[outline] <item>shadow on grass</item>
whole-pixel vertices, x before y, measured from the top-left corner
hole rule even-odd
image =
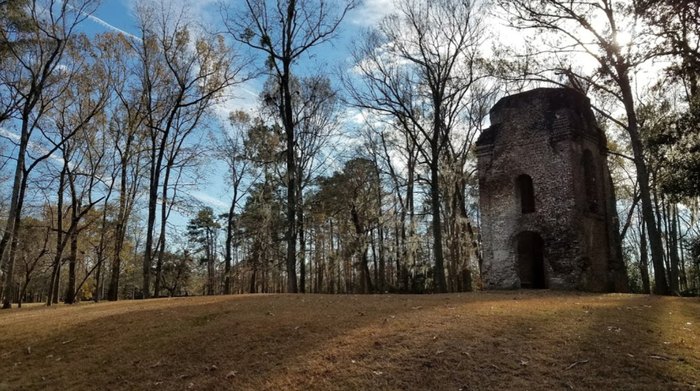
[[[664,345],[663,325],[668,325],[666,313],[685,309],[674,322],[691,322],[688,339],[697,327],[700,302],[691,303],[694,313],[671,299],[642,296],[617,296],[536,292],[501,292],[497,293],[429,296],[259,295],[153,301],[96,305],[85,309],[85,318],[58,328],[48,324],[29,339],[0,342],[0,358],[14,368],[0,380],[0,388],[55,389],[405,389],[634,389],[683,388],[699,381],[698,340],[685,339],[688,346]]]
[[[592,365],[593,373],[582,371],[580,375],[571,377],[571,384],[576,385],[585,382],[589,388],[614,389],[655,390],[663,389],[674,390],[697,389],[700,385],[700,342],[697,331],[700,320],[700,301],[672,297],[616,295],[612,295],[607,303],[588,310],[591,319],[588,327],[582,334],[577,348],[579,361],[586,357]]]

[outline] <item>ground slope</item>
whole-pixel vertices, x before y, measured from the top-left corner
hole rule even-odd
[[[416,295],[255,295],[148,300],[24,309],[0,312],[0,389],[83,389],[176,390],[180,389],[291,390],[470,390],[581,389],[625,390],[694,389],[700,386],[700,300],[632,295],[600,295],[535,291],[414,296]]]

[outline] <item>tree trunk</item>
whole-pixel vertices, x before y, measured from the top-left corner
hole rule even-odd
[[[128,162],[130,157],[133,138],[131,133],[127,139],[126,147],[120,161],[120,175],[119,206],[116,224],[115,225],[115,237],[113,261],[111,270],[109,290],[108,291],[108,300],[113,301],[118,300],[123,245],[125,240],[129,212],[127,206],[130,196],[127,183],[128,173]]]
[[[666,243],[669,249],[670,269],[669,277],[671,293],[675,295],[680,295],[679,276],[679,268],[680,258],[678,252],[678,233],[676,230],[676,209],[675,204],[667,203],[666,214],[669,220],[668,225],[669,225],[668,230],[669,241]]]
[[[18,225],[21,224],[21,214],[24,196],[24,188],[26,187],[25,168],[25,157],[29,140],[29,113],[25,107],[22,119],[22,124],[18,155],[14,176],[10,207],[4,233],[0,242],[0,267],[4,265],[5,277],[3,283],[2,291],[0,295],[3,299],[2,309],[7,309],[11,308],[11,299],[13,287],[14,259],[14,254],[11,250],[6,258],[5,253],[7,245],[10,240],[15,241],[13,236],[19,232]],[[5,260],[4,264],[1,260]]]
[[[16,250],[18,245],[18,241],[20,222],[20,215],[19,213],[14,216],[16,216],[13,227],[12,238],[10,242],[10,247],[7,265],[5,283],[3,290],[4,299],[2,309],[10,309],[15,291],[15,284],[13,283],[13,279]],[[21,197],[19,204],[21,208],[23,197]],[[24,191],[19,192],[24,194]]]
[[[234,218],[235,206],[237,198],[237,186],[234,185],[233,196],[229,210],[227,220],[225,247],[224,284],[224,294],[227,295],[231,294],[231,281],[232,251],[232,246],[234,230]]]
[[[298,223],[299,252],[300,253],[299,262],[300,275],[299,284],[298,288],[300,293],[307,293],[305,288],[306,284],[306,239],[305,241],[303,203],[300,201],[297,207],[298,219],[297,223]],[[300,198],[302,193],[299,193]]]
[[[679,240],[677,246],[679,252],[680,258],[680,286],[682,290],[689,290],[687,272],[685,264],[685,254],[682,237],[681,236],[680,218],[678,208],[674,208],[675,215],[674,220],[676,223],[675,231]]]
[[[54,304],[58,304],[59,300],[60,284],[60,279],[61,269],[63,262],[64,261],[62,261],[57,264],[56,273],[56,278],[52,287],[49,288],[53,291],[52,292],[53,299],[52,302]]]
[[[374,235],[374,230],[370,230],[370,243],[372,255],[374,274],[373,272],[374,276],[375,285],[379,285],[379,275],[378,258],[375,240]]]
[[[372,283],[368,265],[369,261],[368,256],[368,247],[366,241],[363,222],[362,224],[361,220],[354,204],[351,209],[351,217],[355,229],[357,252],[361,261],[360,265],[362,293],[368,293],[373,291]]]
[[[108,211],[108,202],[113,188],[110,184],[110,187],[104,203],[102,214],[99,245],[98,243],[97,260],[98,264],[97,268],[95,282],[96,280],[95,288],[95,292],[93,296],[95,302],[98,302],[103,299],[104,283],[104,277],[103,268],[106,255],[106,242],[105,238],[108,231],[107,223]]]
[[[417,160],[413,154],[413,149],[411,149],[407,166],[408,170],[408,177],[406,195],[406,204],[408,216],[408,225],[407,229],[404,223],[406,212],[402,213],[402,239],[405,253],[402,267],[399,274],[404,291],[407,292],[410,290],[409,281],[409,269],[416,267],[416,242],[415,244],[416,234],[415,205],[415,168],[417,164]]]
[[[142,296],[145,300],[150,297],[150,280],[152,260],[154,230],[157,204],[160,166],[157,162],[157,142],[154,136],[152,136],[151,155],[151,161],[149,190],[148,211],[146,237],[142,272],[143,276],[142,287]]]
[[[48,288],[47,300],[46,305],[49,306],[56,302],[55,297],[55,292],[54,287],[57,283],[57,282],[60,277],[59,273],[61,261],[60,258],[61,255],[57,253],[54,262],[52,266],[52,272]]]
[[[384,247],[384,222],[382,204],[383,199],[382,194],[381,177],[378,163],[375,157],[374,164],[376,179],[378,184],[377,189],[377,208],[378,224],[377,231],[378,253],[379,260],[378,271],[378,278],[375,278],[375,282],[377,286],[377,290],[381,293],[386,292],[386,263]]]
[[[659,194],[659,189],[653,187],[652,192],[652,201],[654,209],[655,216],[657,224],[656,226],[658,231],[662,238],[662,240],[668,242],[668,232],[665,219],[664,217],[666,213],[662,214],[662,206],[663,200]],[[663,263],[666,273],[666,281],[668,285],[668,271],[670,271],[670,266],[669,255],[667,251],[664,251],[662,255],[663,257]],[[655,178],[651,179],[655,181]],[[668,249],[668,245],[666,249]]]
[[[645,226],[646,224],[642,221],[640,224],[640,273],[642,281],[642,291],[647,294],[651,293],[650,284],[649,272],[648,265],[648,253],[647,242],[645,230]]]
[[[31,270],[26,270],[25,273],[25,278],[23,282],[19,291],[19,300],[17,301],[18,307],[19,308],[21,308],[23,300],[24,300],[26,295],[28,284],[30,283],[31,279]]]
[[[4,269],[9,267],[10,258],[5,256],[5,252],[12,235],[14,226],[16,219],[16,215],[20,214],[19,201],[20,189],[23,178],[23,174],[25,167],[25,157],[28,140],[28,131],[26,123],[28,120],[23,120],[22,131],[22,136],[20,140],[18,157],[15,169],[12,192],[9,211],[4,232],[0,243],[0,268]],[[6,281],[4,281],[2,296],[5,296],[5,291]],[[6,280],[9,275],[6,272]]]
[[[160,233],[159,236],[157,250],[157,255],[154,286],[154,297],[159,297],[161,288],[162,271],[163,257],[166,245],[167,214],[168,204],[168,188],[171,171],[173,164],[173,162],[169,160],[166,165],[162,191],[161,208]]]
[[[158,188],[160,184],[160,176],[165,152],[173,119],[174,112],[172,112],[159,143],[156,134],[151,136],[151,161],[148,210],[147,232],[143,264],[143,282],[142,286],[143,294],[143,298],[146,299],[150,297],[150,282],[153,252],[153,244],[155,224],[155,219],[157,211],[158,192]],[[182,98],[182,90],[177,98],[178,103]],[[158,129],[151,129],[151,132],[158,132]]]
[[[281,76],[281,87],[283,95],[282,106],[282,115],[286,138],[287,192],[287,252],[286,256],[287,290],[288,293],[297,293],[298,289],[297,283],[296,264],[296,204],[297,200],[296,191],[296,185],[295,132],[293,121],[292,100],[292,95],[290,89],[290,71],[291,59],[285,59],[283,65],[283,72]],[[295,1],[291,0],[288,6],[288,11],[293,14],[295,5]]]
[[[256,290],[256,281],[257,267],[254,265],[251,272],[250,285],[249,289],[249,293],[257,293]]]
[[[336,279],[336,263],[337,259],[334,247],[334,242],[333,237],[334,233],[333,226],[333,222],[331,218],[328,219],[329,225],[329,234],[328,238],[329,256],[328,266],[329,274],[328,288],[327,292],[332,294],[336,293],[337,279],[339,277],[338,275]]]
[[[214,246],[213,239],[214,241],[212,228],[207,227],[205,237],[206,243],[207,271],[207,295],[214,295],[214,287],[215,283],[214,272],[214,253],[213,248]]]
[[[5,286],[3,288],[3,296],[5,296],[2,308],[7,309],[11,308],[11,300],[12,292],[14,287],[12,283],[14,276],[14,270],[16,250],[18,245],[18,238],[21,225],[21,213],[28,183],[28,173],[26,169],[22,173],[22,178],[20,182],[19,195],[17,201],[17,211],[14,215],[14,221],[12,225],[12,230],[9,255],[8,256],[6,266]],[[7,289],[8,295],[5,294],[5,289]]]
[[[98,254],[98,263],[95,278],[95,289],[93,294],[93,298],[94,302],[99,302],[102,298],[102,285],[101,280],[103,276],[102,275],[103,264],[102,254]]]
[[[67,167],[65,163],[59,176],[59,182],[57,195],[56,226],[56,248],[54,258],[52,275],[51,276],[47,302],[47,306],[53,305],[54,299],[54,287],[60,277],[59,273],[61,261],[62,253],[65,246],[63,236],[64,235],[63,228],[63,202],[65,182],[65,178]]]
[[[655,294],[665,295],[669,294],[669,289],[665,274],[665,270],[663,258],[663,246],[661,236],[655,221],[650,189],[649,182],[649,175],[643,152],[643,146],[639,132],[634,102],[634,99],[626,69],[618,69],[618,73],[619,83],[626,112],[628,124],[627,128],[633,152],[635,165],[640,191],[642,207],[642,213],[647,229],[652,263],[654,267],[654,279],[655,283],[654,290]]]
[[[443,293],[447,292],[445,279],[444,262],[442,240],[442,227],[440,211],[440,193],[439,176],[438,161],[433,161],[430,166],[431,172],[431,187],[430,191],[431,195],[432,227],[433,232],[434,270],[435,290],[439,293]],[[435,160],[438,153],[437,141],[432,148],[433,152],[433,159]]]
[[[80,207],[76,197],[73,197],[73,204],[71,207],[71,226],[69,230],[70,242],[70,251],[68,260],[69,264],[68,284],[66,290],[64,301],[65,304],[73,304],[76,300],[76,271],[78,247],[78,223],[79,215],[78,211]]]
[[[394,234],[395,238],[394,242],[395,248],[395,267],[396,289],[400,292],[402,291],[401,280],[401,270],[402,248],[406,249],[405,244],[405,214],[402,210],[401,215],[401,221],[395,224],[395,232]]]
[[[314,230],[315,233],[314,248],[318,249],[319,248],[324,252],[322,253],[315,251],[316,263],[315,261],[316,273],[316,277],[314,283],[315,288],[313,293],[322,293],[324,288],[323,286],[324,280],[324,272],[328,266],[327,260],[331,252],[326,250],[326,246],[327,238],[322,236],[319,240],[319,235],[323,235],[323,224]]]

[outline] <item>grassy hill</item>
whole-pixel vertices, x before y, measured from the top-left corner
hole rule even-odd
[[[0,312],[0,390],[9,389],[249,390],[464,390],[589,389],[624,390],[697,389],[700,385],[700,300],[615,294],[604,295],[532,291],[415,296],[411,295],[352,296],[332,295],[255,295],[184,298],[32,308]]]

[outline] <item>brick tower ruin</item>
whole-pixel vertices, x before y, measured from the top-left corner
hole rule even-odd
[[[573,89],[541,88],[502,98],[490,111],[491,127],[483,132],[477,142],[483,258],[482,276],[486,289],[548,288],[593,291],[627,291],[627,279],[620,249],[615,199],[606,159],[606,137],[597,126],[588,98]]]

